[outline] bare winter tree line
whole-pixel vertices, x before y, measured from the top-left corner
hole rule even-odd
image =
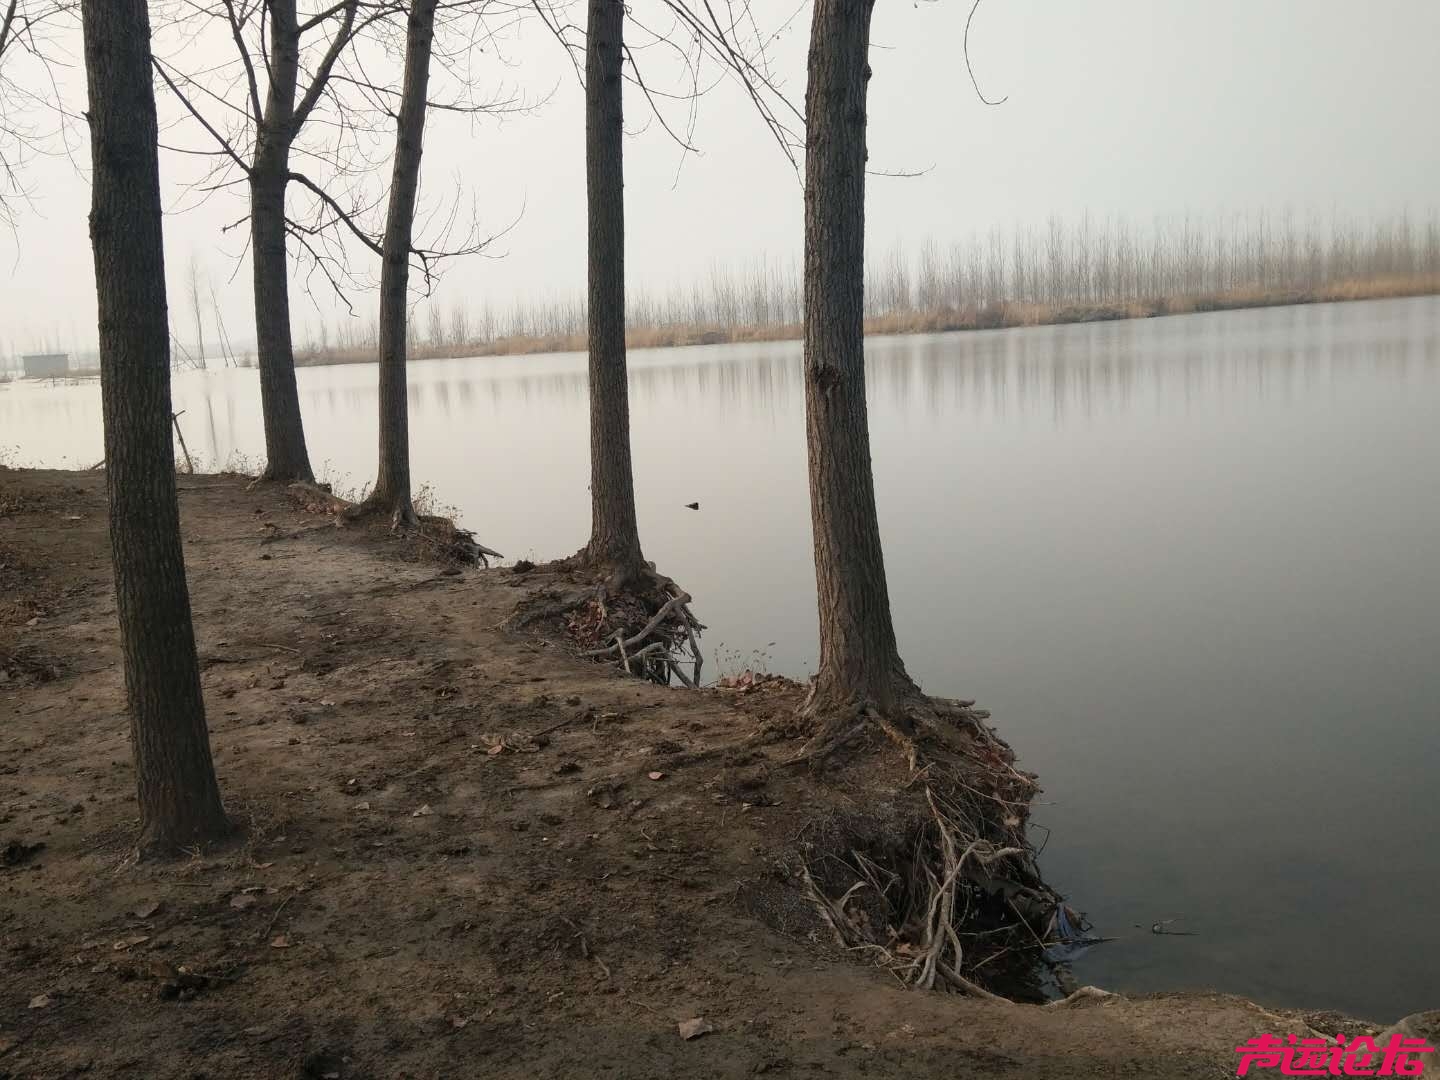
[[[1378,219],[1256,214],[1156,219],[1142,226],[1119,218],[1048,219],[1043,225],[998,228],[949,244],[928,240],[916,252],[897,244],[867,260],[865,301],[867,333],[929,332],[1086,321],[1257,306],[1426,294],[1440,291],[1440,217],[1398,216]],[[802,290],[800,266],[794,261],[760,258],[742,266],[717,264],[693,281],[661,291],[631,287],[627,299],[627,342],[633,348],[796,338],[800,333]],[[582,294],[498,302],[484,298],[446,303],[412,296],[413,314],[407,329],[409,356],[421,358],[584,350],[588,308]],[[188,367],[254,365],[254,350],[237,348],[223,317],[212,278],[201,278],[192,258],[172,339],[177,364]],[[297,364],[374,363],[379,345],[379,318],[354,314],[307,328],[294,350]],[[62,351],[58,336],[9,348],[11,368],[22,351]]]
[[[586,0],[584,30],[540,7],[546,27],[574,58],[586,101],[587,300],[543,316],[554,330],[584,331],[588,358],[591,534],[580,550],[553,565],[555,588],[537,596],[539,618],[598,611],[604,642],[570,660],[598,659],[697,685],[701,668],[690,595],[643,557],[631,464],[626,320],[683,320],[722,327],[800,325],[819,649],[819,669],[797,714],[765,723],[756,738],[802,743],[779,767],[817,768],[855,747],[901,755],[913,852],[895,863],[903,904],[876,921],[851,919],[844,904],[874,873],[857,853],[852,884],[802,860],[806,890],[842,944],[875,956],[906,983],[994,997],[974,982],[957,927],[981,887],[1037,903],[1051,918],[1061,900],[1040,881],[1024,820],[1037,786],[971,702],[927,696],[906,671],[892,619],[869,443],[864,331],[878,319],[1042,306],[1050,311],[1145,302],[1167,306],[1337,288],[1354,281],[1416,280],[1436,269],[1436,228],[1400,222],[1367,232],[1332,230],[1325,244],[1285,220],[1237,231],[1100,229],[1054,222],[1041,233],[995,234],[945,257],[929,246],[915,263],[896,252],[867,269],[865,234],[871,0],[814,0],[803,114],[776,93],[763,60],[737,31],[749,9],[658,0],[674,22],[665,34],[647,29],[623,0]],[[218,86],[151,54],[151,9],[144,0],[81,0],[93,168],[89,222],[96,281],[111,548],[137,786],[141,853],[188,854],[233,834],[213,765],[190,608],[171,426],[171,338],[166,287],[155,87],[158,78],[210,138],[217,182],[247,186],[268,465],[256,480],[314,496],[296,387],[286,260],[301,251],[341,296],[352,283],[342,242],[377,261],[381,308],[373,345],[380,387],[375,495],[336,514],[337,526],[367,520],[413,535],[427,526],[411,502],[406,364],[425,330],[412,316],[412,275],[428,284],[442,249],[416,242],[417,202],[432,64],[450,4],[443,0],[341,0],[305,14],[294,0],[230,0],[186,5],[189,16],[217,21],[234,38],[238,56]],[[660,300],[625,295],[624,82],[664,119],[626,37],[638,27],[655,44],[673,44],[690,71],[706,55],[740,80],[783,152],[804,151],[803,261],[799,275],[762,273],[742,282],[718,273],[703,290]],[[345,182],[351,158],[331,156],[320,180],[291,164],[302,126],[328,116],[343,143],[368,123],[389,142],[390,184],[367,204]],[[404,61],[399,82],[347,61],[370,28]],[[495,320],[461,310],[427,328],[461,342],[497,332]],[[670,646],[686,638],[695,655],[692,679],[670,660]],[[604,621],[620,605],[639,611],[643,627]],[[1014,899],[1017,939],[1039,939]],[[200,323],[199,283],[192,272],[190,314]],[[286,196],[296,186],[308,194],[301,214]],[[361,104],[349,106],[331,91],[358,92]],[[534,330],[528,314],[509,329]],[[383,229],[369,218],[384,203]]]
[[[898,245],[867,261],[865,295],[866,330],[871,333],[927,332],[1112,319],[1268,305],[1426,294],[1440,291],[1440,216],[1421,219],[1403,214],[1375,221],[1259,214],[1157,219],[1143,226],[1115,218],[1050,219],[1043,225],[994,230],[945,246],[929,240],[913,253]],[[627,304],[627,337],[632,348],[799,337],[802,315],[802,273],[794,262],[760,259],[744,267],[716,265],[695,281],[658,292],[631,288]],[[423,302],[409,332],[412,357],[439,357],[583,349],[588,307],[581,295],[509,303]],[[378,338],[378,321],[348,318],[311,330],[296,354],[301,364],[373,361]]]
[[[80,6],[92,162],[90,228],[99,314],[99,358],[112,557],[139,794],[141,852],[172,854],[230,834],[209,750],[181,543],[170,394],[173,338],[165,276],[156,85],[163,85],[206,138],[205,147],[166,147],[213,162],[198,193],[244,185],[249,212],[230,228],[248,225],[267,461],[258,481],[313,487],[295,378],[289,286],[290,258],[306,260],[343,301],[368,275],[349,261],[358,253],[378,259],[380,408],[377,480],[365,502],[344,507],[340,523],[382,516],[394,531],[422,531],[411,497],[406,366],[410,342],[411,282],[417,275],[428,293],[441,258],[478,251],[485,242],[425,244],[416,233],[426,114],[436,108],[468,110],[489,106],[432,97],[434,70],[464,71],[491,18],[510,20],[520,8],[495,0],[346,0],[307,11],[294,0],[188,0],[158,8],[170,25],[193,35],[218,26],[235,45],[230,63],[194,69],[184,49],[167,58],[154,53],[152,9],[144,0],[83,0]],[[641,556],[631,468],[624,302],[623,85],[632,81],[676,142],[690,146],[669,124],[624,34],[632,12],[618,0],[589,0],[584,31],[537,4],[533,8],[576,65],[586,101],[592,535],[569,563],[595,581],[593,599],[604,611],[604,595],[659,599],[641,638],[665,620],[680,621],[695,658],[693,679],[667,660],[688,686],[697,684],[701,665],[688,595]],[[664,34],[637,23],[646,46],[671,45],[693,83],[688,101],[700,92],[700,63],[707,58],[741,80],[759,114],[788,154],[793,132],[774,110],[784,105],[737,15],[760,34],[747,10],[688,9],[673,0],[660,0],[672,23]],[[203,308],[197,267],[190,266],[189,306],[203,366]],[[368,199],[360,178],[387,159],[392,169],[383,195]],[[451,543],[479,562],[494,554],[443,520]],[[613,644],[588,655],[616,655],[631,670],[622,626]],[[377,56],[402,60],[400,79],[373,73]],[[1,45],[7,44],[22,2],[9,0]],[[449,44],[440,37],[466,15],[470,24]],[[389,135],[391,150],[366,156]],[[383,228],[371,217],[384,203]],[[292,187],[307,197],[292,207]],[[318,143],[301,137],[319,127]]]

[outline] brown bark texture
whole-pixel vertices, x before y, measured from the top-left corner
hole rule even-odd
[[[379,461],[376,485],[364,508],[392,514],[397,524],[415,524],[411,490],[406,369],[409,265],[422,157],[428,85],[437,0],[415,0],[409,11],[403,85],[397,118],[396,145],[382,249],[379,328]]]
[[[895,639],[881,545],[869,443],[863,339],[863,299],[868,45],[872,0],[817,0],[814,9],[807,82],[804,238],[804,363],[808,464],[819,615],[820,663],[811,709],[816,712],[867,707],[888,710],[915,690],[901,661]]]
[[[290,152],[299,127],[296,110],[300,54],[300,33],[295,0],[266,0],[269,17],[269,55],[263,70],[268,77],[263,115],[257,120],[256,143],[251,165],[251,241],[257,348],[267,460],[264,478],[285,482],[314,480],[305,439],[296,378],[291,327],[285,207],[290,168]]]
[[[106,471],[117,614],[120,627],[144,850],[172,852],[223,836],[228,830],[211,757],[183,559],[171,427],[170,360],[155,108],[151,71],[150,30],[145,0],[84,0],[82,14],[93,166],[90,225],[96,277]]]
[[[588,324],[592,518],[592,535],[583,555],[591,563],[611,569],[621,581],[630,581],[643,571],[635,503],[630,438],[625,335],[622,68],[624,5],[622,0],[589,0],[586,54],[586,162],[588,226]]]

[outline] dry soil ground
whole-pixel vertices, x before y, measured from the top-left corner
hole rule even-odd
[[[1234,1045],[1260,1032],[1302,1029],[1235,997],[1170,995],[1038,1009],[905,990],[887,973],[836,950],[784,869],[816,814],[870,801],[886,778],[882,746],[828,778],[773,767],[794,745],[750,743],[764,695],[664,689],[575,658],[559,643],[499,629],[519,600],[553,581],[504,569],[448,573],[383,535],[338,528],[282,491],[219,476],[180,479],[186,550],[213,745],[223,791],[244,836],[226,849],[167,864],[131,861],[136,815],[107,549],[102,475],[0,470],[0,1062],[0,1077],[753,1077],[1220,1077],[1234,1074]],[[686,1042],[676,1024],[700,1016],[714,1031]]]

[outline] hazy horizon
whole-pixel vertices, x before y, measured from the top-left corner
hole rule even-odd
[[[1076,9],[1048,9],[1036,0],[1006,5],[991,1],[976,13],[969,44],[977,78],[999,107],[982,105],[970,85],[960,47],[969,4],[879,7],[874,18],[869,158],[874,171],[921,171],[908,178],[871,177],[868,201],[869,250],[876,256],[900,244],[914,252],[928,239],[944,246],[996,227],[1040,226],[1048,216],[1148,219],[1263,212],[1310,217],[1431,216],[1437,205],[1430,179],[1440,170],[1440,142],[1416,136],[1408,104],[1436,100],[1440,77],[1427,52],[1440,35],[1440,6],[1407,0],[1360,19],[1337,2],[1208,5],[1204,9],[1113,0]],[[490,253],[450,263],[434,297],[440,307],[486,303],[497,309],[579,295],[584,283],[583,100],[568,61],[546,29],[534,22],[473,63],[486,85],[548,101],[532,115],[476,119],[436,112],[426,135],[425,190],[432,211],[457,194],[488,232],[515,225]],[[763,258],[782,265],[799,256],[801,198],[798,178],[737,87],[724,81],[700,101],[693,139],[701,153],[684,155],[652,119],[635,87],[627,85],[627,279],[637,291],[704,279],[713,265],[743,268]],[[15,232],[0,232],[0,352],[23,352],[44,344],[80,350],[94,345],[94,294],[87,233],[87,137],[78,126],[69,133],[70,154],[32,158],[22,174],[34,206],[20,206]],[[237,191],[221,191],[202,203],[185,185],[198,177],[194,157],[165,151],[167,271],[175,332],[187,339],[188,273],[193,258],[206,295],[212,285],[232,341],[252,338],[249,268],[242,229],[221,233],[246,211]],[[786,4],[759,3],[756,18],[766,31],[794,20],[770,50],[773,71],[793,101],[802,98],[808,15]],[[298,343],[318,324],[348,317],[318,281],[308,298],[301,265],[291,303]],[[160,87],[165,144],[206,147],[204,134],[180,117]],[[60,100],[83,110],[83,76],[71,33],[70,66],[56,71]],[[227,59],[223,42],[186,45],[187,63]],[[369,321],[374,296],[358,291],[351,297],[359,318]],[[181,47],[158,34],[156,50],[163,57]]]

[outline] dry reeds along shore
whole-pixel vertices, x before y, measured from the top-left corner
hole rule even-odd
[[[1132,318],[1264,306],[1440,293],[1440,215],[1421,220],[1404,215],[1369,223],[1330,219],[1237,215],[1220,218],[1158,220],[1143,227],[1118,218],[1066,222],[1052,217],[1043,226],[996,230],[944,248],[930,241],[913,255],[896,246],[876,259],[867,270],[867,331],[876,334],[948,331]],[[705,278],[661,293],[631,290],[627,337],[634,348],[791,339],[800,335],[801,289],[798,265],[762,260],[744,269],[715,266]],[[555,297],[499,309],[487,302],[428,308],[412,322],[412,358],[538,353],[585,349],[584,299]],[[369,363],[375,356],[376,326],[351,319],[335,329],[324,327],[297,352],[301,364]]]

